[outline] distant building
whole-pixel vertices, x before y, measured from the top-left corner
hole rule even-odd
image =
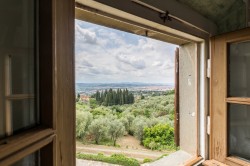
[[[88,103],[86,102],[89,102],[90,98],[90,97],[83,94],[80,94],[80,101]]]

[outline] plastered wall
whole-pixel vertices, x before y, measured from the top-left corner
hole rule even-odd
[[[192,44],[188,44],[180,46],[179,67],[179,88],[180,94],[179,94],[180,116],[180,146],[181,150],[183,150],[193,155],[197,154],[196,153],[197,145],[197,126],[196,121],[197,123],[196,117],[197,119],[196,110],[196,75],[196,67],[197,63],[196,56],[196,44],[190,43]]]

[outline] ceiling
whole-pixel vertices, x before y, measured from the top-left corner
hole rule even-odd
[[[243,27],[245,23],[245,16],[244,18],[245,12],[245,5],[244,0],[175,0],[181,3],[186,5],[199,13],[208,19],[214,22],[218,26],[220,30],[218,31],[226,31],[225,27],[226,28],[230,28],[228,30],[238,29]]]
[[[242,1],[240,0],[176,0],[190,7],[201,14],[205,17],[215,22],[220,18],[224,16],[232,6],[233,5],[237,2],[235,1]]]

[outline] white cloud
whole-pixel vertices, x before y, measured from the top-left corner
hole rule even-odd
[[[75,57],[76,61],[76,81],[79,82],[143,82],[174,83],[174,61],[175,45],[170,44],[120,31],[76,20],[76,41],[75,45],[76,53]]]
[[[96,37],[96,33],[92,31],[91,31],[88,29],[84,29],[80,27],[80,26],[76,24],[75,28],[76,32],[76,34],[77,38],[82,40],[84,42],[92,44],[95,44],[97,40]]]
[[[132,56],[120,55],[118,55],[116,56],[117,60],[118,60],[123,63],[127,64],[137,69],[144,69],[146,67],[145,63],[143,59]]]
[[[155,61],[152,65],[152,66],[158,67],[163,65],[164,64],[160,61]]]

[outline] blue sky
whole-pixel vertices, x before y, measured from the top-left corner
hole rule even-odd
[[[76,71],[76,83],[104,83],[127,82],[161,83],[165,83],[174,84],[174,57],[176,45],[171,44],[148,38],[113,29],[90,23],[77,20],[75,22],[75,59],[76,63],[75,67]]]

